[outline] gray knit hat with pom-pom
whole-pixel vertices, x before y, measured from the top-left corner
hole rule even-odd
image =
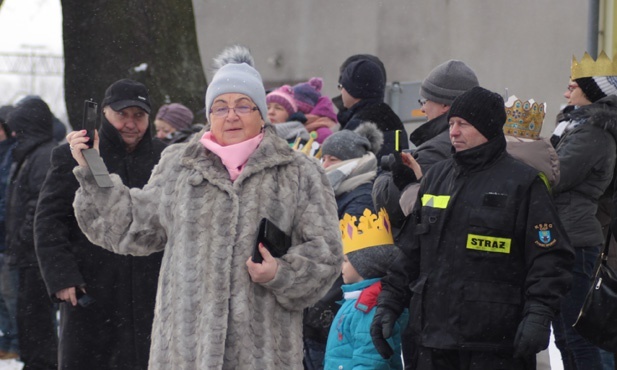
[[[215,98],[223,94],[230,93],[237,93],[246,95],[251,98],[256,105],[264,121],[269,122],[267,118],[267,109],[265,88],[260,74],[253,66],[254,61],[247,48],[236,45],[226,49],[214,60],[214,64],[216,71],[207,89],[205,98],[206,114],[209,114],[213,102]]]
[[[370,152],[374,154],[378,153],[383,144],[383,134],[373,122],[364,122],[358,126],[355,130],[342,130],[334,133],[325,140],[321,147],[322,155],[331,155],[343,161],[361,157]]]

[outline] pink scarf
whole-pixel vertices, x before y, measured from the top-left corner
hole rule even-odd
[[[225,146],[222,146],[216,142],[210,131],[207,131],[200,140],[203,146],[221,158],[222,162],[228,171],[232,182],[236,180],[242,171],[251,154],[254,152],[261,142],[264,135],[262,133],[252,138],[239,143]]]

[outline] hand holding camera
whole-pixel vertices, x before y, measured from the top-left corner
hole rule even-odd
[[[404,152],[400,153],[396,152],[389,155],[387,162],[392,173],[393,182],[401,191],[410,184],[418,181],[422,176],[422,171],[420,166],[410,153]]]

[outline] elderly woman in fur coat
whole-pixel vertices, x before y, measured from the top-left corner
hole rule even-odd
[[[149,367],[155,369],[302,369],[302,309],[320,299],[340,273],[342,251],[335,199],[327,178],[317,162],[302,153],[293,151],[268,122],[265,92],[260,75],[252,66],[252,59],[245,49],[236,47],[218,57],[218,69],[208,87],[205,102],[210,124],[190,142],[171,146],[165,150],[147,185],[142,189],[129,189],[113,174],[113,188],[98,188],[81,152],[86,146],[85,130],[72,132],[67,137],[79,166],[73,171],[81,184],[74,203],[77,220],[87,236],[96,244],[120,254],[145,255],[164,249],[156,302]],[[259,220],[267,217],[292,238],[292,246],[284,256],[275,259],[262,245],[259,250],[264,259],[263,263],[253,263],[250,258],[257,235]]]

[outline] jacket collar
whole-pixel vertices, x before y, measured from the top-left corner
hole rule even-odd
[[[347,122],[359,111],[363,109],[364,107],[383,102],[383,98],[366,98],[368,99],[363,99],[358,102],[348,109],[339,113],[337,116],[339,123],[344,127]]]
[[[599,127],[608,132],[617,140],[617,96],[613,95],[609,95],[591,104],[581,107],[570,112],[569,118],[574,121],[581,121],[581,123],[589,124],[594,126]]]
[[[228,173],[218,156],[203,146],[199,141],[205,132],[210,131],[210,125],[207,125],[201,133],[194,136],[187,145],[182,154],[180,160],[181,166],[189,169],[193,169],[199,174],[198,178],[192,178],[190,181],[195,185],[204,180],[212,183],[222,188],[227,188],[231,186],[237,187],[248,177],[265,169],[292,162],[294,158],[295,154],[286,141],[278,137],[273,126],[268,123],[264,129],[264,138],[253,154],[249,158],[247,163],[239,177],[232,184]]]
[[[502,135],[476,147],[459,152],[455,152],[452,147],[453,154],[452,156],[455,162],[458,173],[462,173],[475,172],[491,166],[501,158],[506,152],[506,142],[505,137]]]
[[[448,129],[447,112],[437,117],[432,120],[426,122],[419,127],[411,133],[409,138],[412,143],[417,147],[421,145],[427,141],[435,137]]]

